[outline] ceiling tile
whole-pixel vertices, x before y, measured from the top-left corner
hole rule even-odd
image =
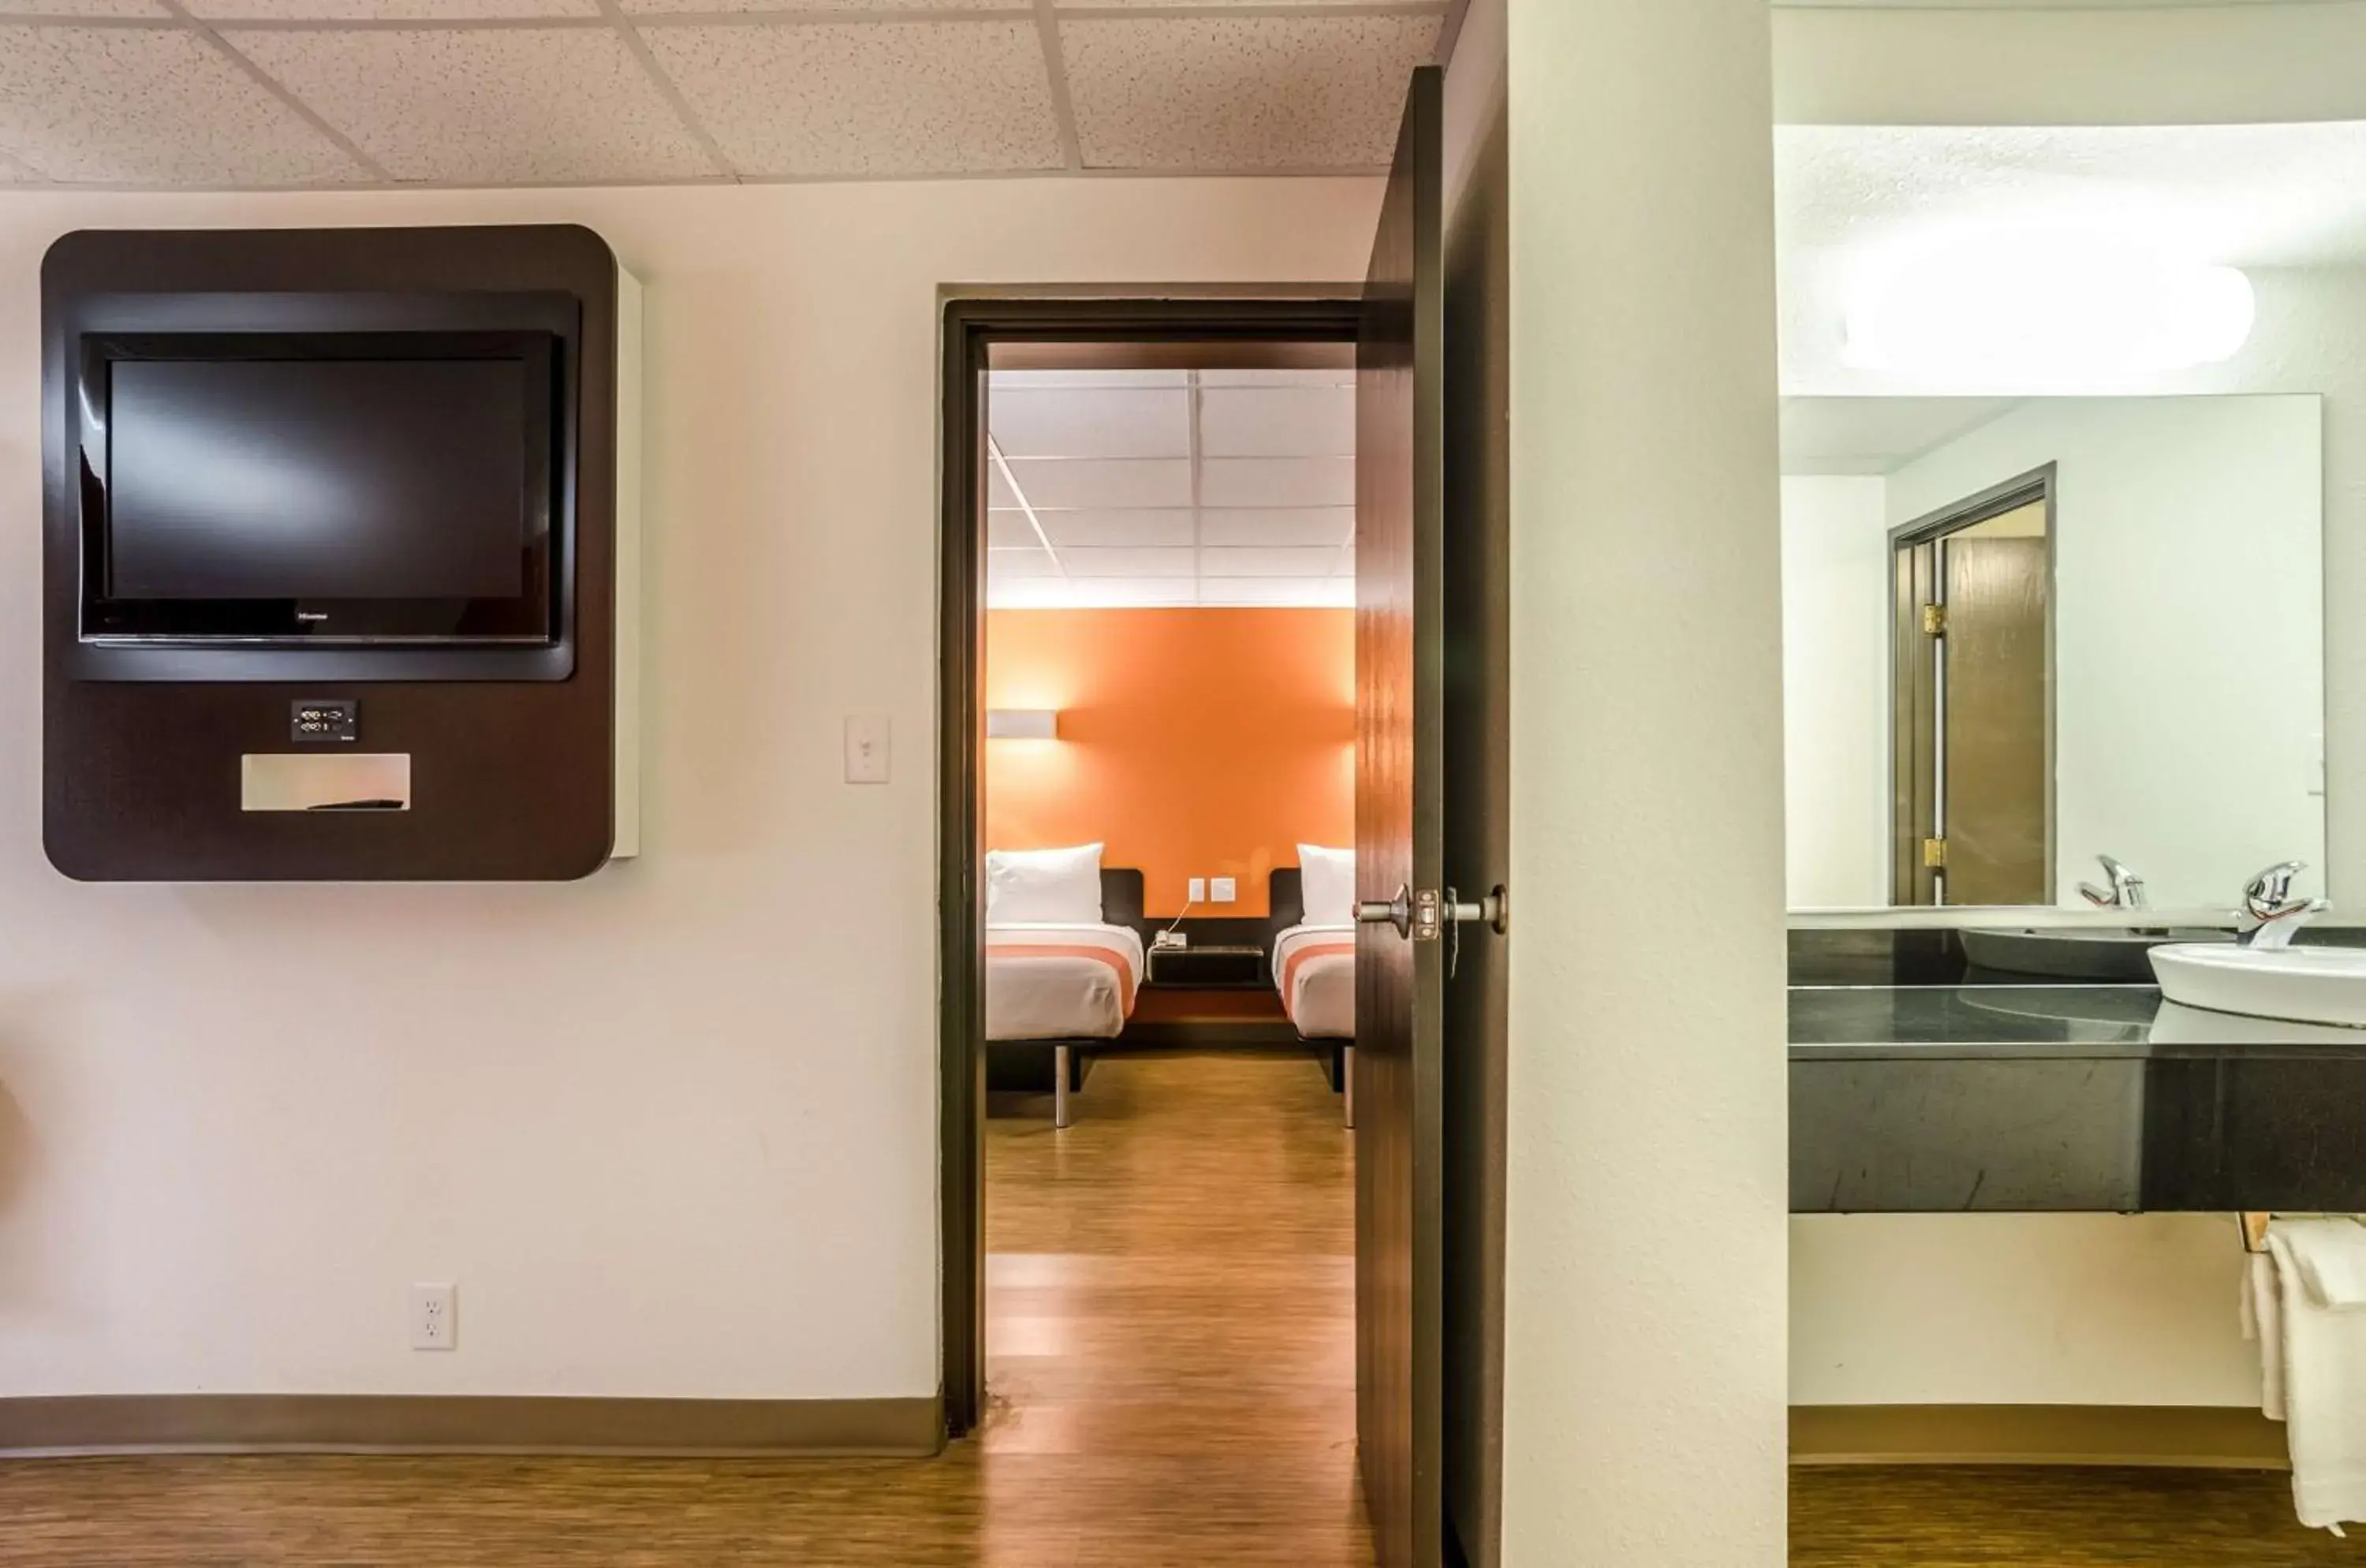
[[[400,179],[484,184],[692,178],[721,173],[657,90],[621,37],[608,29],[522,28],[223,31],[229,39]]]
[[[1336,368],[1260,367],[1208,369],[1200,373],[1202,387],[1267,387],[1339,388],[1352,390],[1357,381],[1352,363]],[[1352,355],[1353,344],[1336,345]]]
[[[171,14],[154,0],[0,0],[0,16],[137,17],[163,17]]]
[[[1188,578],[1016,579],[988,582],[987,604],[993,608],[1058,608],[1153,607],[1188,605],[1195,602],[1194,583]]]
[[[1140,510],[1056,510],[1038,512],[1038,519],[1055,546],[1132,547],[1190,546],[1195,540],[1192,513],[1186,509]]]
[[[1188,370],[1166,369],[1125,370],[1094,369],[997,369],[989,371],[989,385],[995,396],[1010,389],[1098,389],[1151,387],[1188,388],[1190,374]]]
[[[1178,0],[1054,0],[1054,6],[1065,10],[1103,10],[1160,7],[1170,11],[1177,7]],[[1208,8],[1218,6],[1257,6],[1268,10],[1276,8],[1275,0],[1189,0],[1195,7]],[[1373,0],[1285,0],[1290,6],[1311,9],[1327,5],[1358,6],[1369,10]],[[1444,0],[1437,0],[1426,8],[1442,15],[1448,7]],[[1398,9],[1412,10],[1417,7],[1400,0]],[[1892,0],[1855,0],[1861,4],[1888,3]],[[2195,0],[2195,3],[2219,3],[2219,0]],[[1779,5],[1786,0],[1773,0]]]
[[[990,392],[988,406],[991,432],[1007,457],[1187,457],[1190,451],[1190,397],[1186,389],[1002,389]]]
[[[1286,510],[1214,509],[1201,513],[1200,541],[1208,546],[1336,547],[1353,538],[1356,514],[1352,506]]]
[[[1008,511],[989,511],[987,525],[987,545],[991,548],[1040,547],[1033,528],[1023,513],[1015,510]]]
[[[2010,398],[1957,398],[1786,397],[1780,404],[1780,449],[1784,474],[1888,474],[1921,456],[2018,407],[2021,400]]]
[[[1354,585],[1352,580],[1326,577],[1300,578],[1254,578],[1202,579],[1200,584],[1199,603],[1211,605],[1252,605],[1353,607]]]
[[[1072,577],[1191,577],[1195,567],[1195,552],[1189,548],[1062,548],[1058,552],[1060,561]]]
[[[1020,548],[989,548],[986,572],[990,581],[997,579],[1056,578],[1062,575],[1060,569],[1040,547]]]
[[[1038,508],[1141,509],[1189,507],[1191,503],[1191,464],[1179,459],[1095,460],[1012,459],[1008,466],[1029,503]],[[995,504],[1011,504],[998,498]]]
[[[909,10],[952,11],[972,9],[1009,11],[1028,9],[1030,0],[619,0],[623,11],[637,15],[747,13],[769,12],[888,14]]]
[[[542,17],[592,17],[600,14],[596,0],[183,0],[189,13],[215,21],[286,20],[474,20]]]
[[[31,172],[52,180],[128,184],[268,186],[344,183],[368,177],[341,149],[197,34],[181,28],[0,27],[0,147]]]
[[[1211,459],[1202,464],[1201,503],[1208,506],[1286,508],[1353,506],[1355,499],[1355,465],[1352,457],[1335,458],[1253,458]]]
[[[989,575],[986,586],[986,602],[989,608],[1073,608],[1065,581],[1057,579],[1019,579]]]
[[[1225,169],[1380,166],[1391,158],[1411,69],[1431,59],[1441,21],[1437,16],[1298,16],[1156,17],[1061,20],[1059,30],[1085,163],[1095,167]]]
[[[1055,169],[1065,165],[1040,36],[1031,21],[647,27],[642,35],[696,113],[742,173],[765,176],[894,175]]]
[[[1208,389],[1201,393],[1202,450],[1208,457],[1304,456],[1352,456],[1355,449],[1356,396],[1353,387],[1324,389]]]
[[[1211,547],[1201,551],[1201,573],[1208,578],[1252,577],[1301,577],[1329,575],[1336,570],[1338,553],[1337,547],[1317,548]]]

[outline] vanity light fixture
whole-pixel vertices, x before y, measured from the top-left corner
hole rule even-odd
[[[986,735],[989,739],[1053,739],[1058,738],[1058,709],[989,709],[986,716]]]
[[[2146,243],[2110,231],[2047,227],[1958,232],[1901,248],[1866,267],[1855,282],[1846,311],[1846,363],[1967,391],[2017,391],[2060,388],[2224,362],[2243,348],[2253,325],[2257,307],[2250,280],[2237,268],[2193,262]]]

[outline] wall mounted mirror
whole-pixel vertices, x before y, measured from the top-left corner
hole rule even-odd
[[[2223,910],[2254,872],[2282,860],[2308,862],[2303,890],[2325,893],[2324,477],[2321,399],[2298,396],[1787,398],[1783,411],[1783,495],[1788,899],[1795,911],[1995,906]]]

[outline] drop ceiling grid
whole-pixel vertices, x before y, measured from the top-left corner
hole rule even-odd
[[[988,603],[998,607],[1227,604],[1350,604],[1353,593],[1353,379],[1335,371],[1264,372],[997,372],[988,408],[993,444],[1003,463],[989,475]]]
[[[0,182],[138,188],[231,189],[711,183],[1112,175],[1369,174],[1384,161],[1404,68],[1433,51],[1462,0],[0,0]]]

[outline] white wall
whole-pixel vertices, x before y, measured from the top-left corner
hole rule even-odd
[[[1443,80],[1441,142],[1449,231],[1487,136],[1502,108],[1505,91],[1506,0],[1468,0],[1461,14]]]
[[[1781,481],[1781,502],[1787,903],[1794,908],[1863,908],[1888,903],[1887,598],[1889,564],[1885,479],[1872,476],[1786,476]]]
[[[1782,760],[1772,187],[1766,8],[1762,0],[1512,0],[1508,8],[1512,304],[1512,877],[1515,926],[1509,963],[1504,1561],[1510,1564],[1774,1565],[1784,1562],[1786,1097],[1783,989]],[[1642,887],[1664,896],[1645,919],[1634,904]]]
[[[1791,1400],[1797,1404],[1941,1404],[2256,1405],[2260,1393],[2258,1350],[2238,1335],[2236,1304],[2246,1262],[2230,1219],[2208,1215],[1802,1215],[1791,1221]]]
[[[944,283],[1257,281],[1361,277],[1378,196],[1371,181],[1072,180],[712,189],[180,197],[0,193],[0,1394],[225,1391],[806,1397],[927,1395],[938,1387],[933,763],[938,286]],[[562,886],[78,886],[51,872],[40,852],[38,262],[53,236],[73,227],[563,220],[597,227],[648,284],[648,814],[643,859]],[[458,1281],[460,1349],[445,1356],[407,1350],[404,1287],[419,1279]],[[896,779],[884,789],[839,783],[839,724],[849,712],[893,716]]]
[[[1910,0],[1899,5],[1786,5],[1774,17],[1777,118],[1786,124],[2071,125],[2228,125],[2366,118],[2366,76],[2355,64],[2366,52],[2366,0],[2141,4],[1949,4]]]
[[[1821,1219],[1794,1221],[1795,1246],[1864,1249],[1844,1267],[1803,1269],[1791,1307],[1805,1342],[1874,1336],[1899,1350],[1863,1368],[1855,1396],[1867,1403],[1914,1402],[1940,1358],[1895,1334],[1892,1315],[1873,1303],[1899,1298],[1935,1252],[1946,1252],[1963,1323],[1992,1325],[1980,1353],[2044,1371],[2023,1400],[2079,1403],[2091,1387],[2046,1324],[2089,1323],[2099,1338],[2129,1346],[2150,1403],[2243,1404],[2257,1400],[2256,1386],[2232,1387],[2227,1370],[2243,1353],[2232,1306],[2163,1318],[2156,1309],[2165,1288],[2197,1304],[2222,1298],[2219,1253],[2206,1242],[2160,1254],[2160,1267],[2115,1289],[2084,1273],[2093,1236],[2047,1219],[2002,1220],[2000,1232],[1956,1216],[1900,1218],[1885,1224],[1933,1229],[1930,1247],[1901,1249],[1870,1227],[1810,1240]],[[2214,392],[2323,394],[2326,700],[2328,773],[2326,865],[2331,887],[2366,889],[2366,726],[2345,717],[2366,712],[2366,267],[2251,268],[2259,320],[2248,348],[2224,367],[2064,389],[2113,395]],[[1805,333],[1784,339],[1784,391],[1797,395],[1882,396],[1946,389],[1907,386],[1837,363],[1837,338]],[[2128,1227],[2137,1250],[2166,1246],[2151,1219],[2101,1216],[2095,1225]],[[2337,904],[2336,918],[2366,918],[2366,892]],[[2229,1221],[2192,1221],[2229,1236]],[[1814,1403],[1812,1384],[1797,1397]]]

